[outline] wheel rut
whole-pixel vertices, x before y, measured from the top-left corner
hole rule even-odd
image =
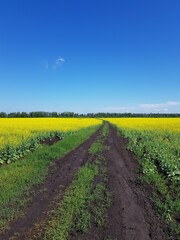
[[[127,141],[121,137],[117,135],[116,130],[109,124],[109,133],[104,142],[104,149],[101,153],[102,157],[106,159],[107,175],[107,189],[111,196],[111,204],[107,211],[106,222],[104,226],[98,226],[92,221],[89,230],[84,234],[77,233],[77,239],[82,240],[153,240],[162,240],[175,239],[168,236],[165,227],[155,212],[153,205],[150,199],[150,195],[146,186],[140,183],[138,179],[139,177],[139,166],[137,161],[133,154],[126,149]],[[75,237],[68,239],[75,239]]]
[[[155,212],[153,205],[150,199],[150,194],[147,187],[139,182],[139,166],[137,161],[133,154],[126,149],[126,141],[122,137],[118,136],[115,129],[109,124],[109,132],[104,142],[104,149],[101,153],[102,157],[106,159],[107,163],[107,187],[108,191],[111,195],[112,201],[107,213],[107,220],[105,226],[101,227],[98,227],[92,224],[91,225],[86,233],[82,234],[77,233],[78,239],[91,240],[171,240],[175,240],[175,238],[170,237],[165,227]],[[28,205],[24,210],[24,214],[19,218],[14,220],[10,223],[9,228],[0,237],[2,240],[7,240],[18,233],[18,237],[13,239],[23,240],[28,238],[27,232],[33,228],[34,224],[38,223],[43,219],[47,218],[47,213],[53,206],[53,202],[59,194],[63,197],[65,190],[71,183],[77,171],[88,159],[88,150],[92,143],[96,140],[100,133],[101,127],[97,132],[92,135],[88,140],[62,158],[55,161],[56,169],[50,167],[49,170],[48,175],[43,184],[33,189],[35,193]],[[36,240],[40,238],[32,238]]]
[[[43,220],[47,215],[48,211],[50,211],[53,206],[53,202],[57,196],[63,196],[65,189],[69,186],[73,179],[75,174],[79,168],[86,162],[88,151],[89,148],[99,135],[102,128],[102,125],[92,136],[79,146],[64,156],[63,158],[58,159],[54,160],[55,166],[49,167],[48,174],[43,184],[40,185],[33,188],[32,191],[34,193],[31,199],[23,210],[22,216],[17,219],[12,220],[7,229],[0,235],[0,239],[7,240],[11,238],[21,240],[28,239],[27,232],[37,223]]]
[[[125,141],[122,137],[118,136],[115,129],[110,125],[109,128],[109,135],[105,143],[106,145],[106,149],[104,153],[107,159],[108,177],[108,189],[112,196],[112,202],[111,206],[108,211],[108,221],[107,225],[108,227],[104,230],[105,234],[102,239],[105,239],[105,235],[112,237],[109,239],[130,240],[163,240],[168,239],[163,226],[159,219],[155,213],[146,188],[139,183],[138,178],[138,163],[134,156],[130,151],[126,150],[126,146]]]

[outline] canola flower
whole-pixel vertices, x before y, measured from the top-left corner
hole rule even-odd
[[[176,233],[180,234],[180,228],[175,217],[176,215],[180,213],[180,118],[114,118],[112,119],[105,119],[117,126],[118,132],[123,136],[128,139],[128,143],[127,148],[134,153],[140,164],[141,179],[151,185],[153,185],[153,189],[155,189],[154,200],[155,205],[158,211],[173,229],[176,229]]]
[[[100,120],[89,118],[86,119],[72,118],[24,118],[26,119],[20,118],[11,118],[9,119],[3,118],[1,119],[0,120],[0,149],[1,149],[5,146],[9,145],[12,146],[16,146],[20,144],[21,142],[38,134],[42,134],[45,132],[56,132],[54,131],[60,132],[75,131],[94,125],[100,124],[101,122]]]
[[[180,133],[180,118],[106,118],[106,120],[116,125],[121,128],[125,129],[143,130],[155,130],[172,132],[176,133],[174,132]]]
[[[0,121],[0,164],[9,163],[16,160],[24,155],[30,151],[35,150],[38,146],[39,141],[44,138],[55,136],[63,137],[64,133],[77,131],[81,129],[96,125],[101,124],[101,120],[90,118],[1,118]]]
[[[134,152],[140,161],[145,161],[147,167],[143,171],[150,175],[153,171],[157,171],[156,166],[161,169],[164,175],[173,180],[180,181],[180,118],[109,118],[108,121],[118,127],[119,132],[129,140],[129,149]]]

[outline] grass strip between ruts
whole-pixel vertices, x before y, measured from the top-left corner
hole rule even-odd
[[[108,127],[107,122],[103,127],[101,135],[98,138],[90,147],[88,151],[91,155],[95,157],[94,163],[83,166],[76,174],[75,179],[66,191],[62,201],[58,203],[54,210],[53,208],[51,219],[47,225],[44,236],[44,240],[66,240],[71,232],[85,233],[88,229],[92,221],[98,226],[100,227],[105,224],[106,214],[106,210],[110,205],[111,201],[110,194],[108,193],[106,184],[107,180],[107,174],[106,163],[105,159],[101,156],[101,152],[103,148],[103,141],[108,133]],[[99,176],[101,180],[100,182],[96,183],[94,181],[97,176]]]
[[[57,158],[62,157],[67,153],[85,141],[99,126],[99,125],[90,127],[83,129],[64,138],[62,141],[58,142],[51,146],[42,146],[34,152],[30,154],[23,159],[4,167],[0,168],[0,231],[4,229],[10,220],[16,217],[20,214],[20,209],[26,204],[27,200],[30,196],[30,190],[33,185],[36,185],[42,182],[47,174],[48,166],[53,162],[52,160]]]
[[[98,168],[97,164],[93,164],[89,165],[88,164],[78,170],[76,177],[74,181],[66,192],[63,199],[62,203],[61,203],[57,206],[56,210],[52,219],[49,223],[49,225],[46,230],[44,239],[49,240],[63,240],[67,239],[70,230],[73,223],[73,217],[79,213],[80,209],[82,209],[84,205],[86,205],[88,199],[91,186],[92,183],[95,176],[98,172]],[[83,220],[81,222],[84,226],[86,228],[86,222],[88,225],[90,216],[87,211],[84,215]]]
[[[167,223],[169,227],[171,232],[180,235],[180,228],[179,223],[176,219],[177,216],[179,220],[180,210],[180,192],[179,175],[177,174],[171,175],[167,173],[165,167],[159,163],[163,162],[163,164],[167,163],[167,166],[171,166],[174,168],[175,163],[171,163],[172,159],[176,159],[175,155],[178,155],[178,151],[174,145],[176,134],[170,133],[160,133],[153,131],[149,131],[129,130],[125,129],[117,128],[118,133],[128,139],[127,148],[133,152],[137,158],[140,165],[140,180],[149,184],[153,186],[153,191],[152,198],[158,212],[163,218]]]

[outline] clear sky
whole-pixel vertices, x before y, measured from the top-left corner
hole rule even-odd
[[[15,111],[72,111],[81,113],[92,112],[180,112],[180,0],[174,0],[78,0],[1,0],[0,5],[0,111],[10,112]]]

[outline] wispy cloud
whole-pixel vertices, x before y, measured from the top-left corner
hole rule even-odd
[[[64,62],[65,62],[65,59],[61,57],[58,57],[55,61],[53,67],[54,71],[55,70],[61,67]]]
[[[166,101],[168,102],[160,103],[149,103],[139,104],[131,106],[117,106],[107,107],[103,109],[103,111],[110,112],[121,112],[142,113],[171,113],[175,112],[180,113],[180,102],[174,101]]]
[[[42,60],[41,63],[44,69],[49,70],[56,70],[60,69],[63,64],[64,64],[65,60],[64,58],[59,56],[60,57],[58,57],[54,60],[52,61]]]
[[[167,112],[175,109],[173,108],[176,107],[180,106],[180,102],[170,101],[167,102],[154,104],[140,104],[139,107],[149,112],[149,111],[156,112]]]

